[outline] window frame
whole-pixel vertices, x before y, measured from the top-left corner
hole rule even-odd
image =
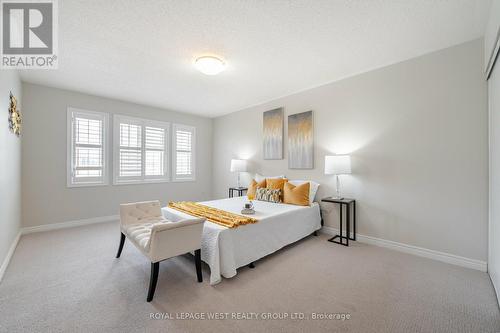
[[[67,110],[67,188],[80,187],[104,186],[109,185],[108,150],[109,114],[104,112],[93,111],[72,107],[68,107]],[[75,137],[74,132],[74,123],[73,119],[78,115],[82,115],[82,118],[102,120],[102,177],[90,177],[85,181],[77,181],[74,176],[75,166],[75,158],[76,144],[74,141]]]
[[[174,123],[172,126],[172,182],[183,182],[196,181],[196,127],[192,126]],[[183,130],[191,132],[192,136],[191,143],[191,170],[192,172],[190,176],[177,176],[177,164],[176,166],[177,158],[177,149],[176,145],[177,143],[177,139],[176,134],[177,130]]]
[[[170,165],[170,133],[171,131],[169,122],[160,121],[129,116],[117,114],[113,115],[113,185],[149,184],[154,183],[161,183],[170,182],[170,174],[171,170]],[[120,163],[119,156],[121,147],[120,144],[120,122],[141,126],[141,146],[139,150],[141,151],[141,176],[136,176],[120,177]],[[147,150],[155,150],[146,148],[146,127],[152,127],[161,128],[165,131],[164,138],[164,159],[163,164],[165,172],[164,176],[149,176],[145,175],[145,171],[146,167],[145,163],[146,153]]]

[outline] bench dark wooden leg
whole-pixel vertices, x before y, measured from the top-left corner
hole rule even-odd
[[[200,284],[203,280],[201,268],[201,250],[199,249],[197,250],[195,250],[195,262],[197,275],[197,279]]]
[[[255,268],[254,262],[252,262],[247,266],[251,269]]]
[[[151,302],[153,298],[155,291],[158,277],[159,269],[159,262],[155,262],[157,263],[151,263],[151,267],[150,282],[148,294],[147,298],[147,302]]]
[[[125,238],[125,235],[122,233],[121,232],[119,248],[117,253],[116,258],[119,258],[123,249],[124,244],[126,236]]]

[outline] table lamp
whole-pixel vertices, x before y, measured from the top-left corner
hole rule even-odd
[[[231,162],[230,171],[233,172],[237,172],[238,174],[238,182],[237,187],[240,188],[240,173],[242,172],[246,172],[247,170],[247,162],[246,160],[238,159],[232,159]]]
[[[328,175],[332,174],[336,176],[336,195],[333,199],[344,199],[341,195],[340,187],[340,183],[339,176],[345,174],[351,174],[351,159],[349,155],[334,155],[332,156],[325,156],[325,174]]]

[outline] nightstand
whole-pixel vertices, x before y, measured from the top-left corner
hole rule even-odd
[[[346,246],[349,246],[349,240],[356,241],[356,200],[347,198],[339,199],[328,197],[322,199],[321,202],[326,202],[338,204],[340,212],[339,214],[340,218],[339,227],[340,235],[336,235],[327,241]],[[344,205],[346,208],[346,236],[343,235],[343,210]],[[351,220],[351,207],[352,205],[353,217],[352,221],[353,223],[353,236],[351,239],[351,230],[350,226]]]
[[[235,197],[234,196],[234,192],[237,192],[238,196],[243,196],[243,193],[249,189],[245,187],[230,187],[229,190],[229,198]]]

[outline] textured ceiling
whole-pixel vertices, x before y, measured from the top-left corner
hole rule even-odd
[[[477,38],[483,35],[491,1],[473,0],[380,0],[350,1],[234,0],[121,1],[65,0],[59,2],[59,70],[28,70],[21,73],[24,81],[72,90],[185,112],[212,117],[232,112],[286,95]],[[217,54],[226,59],[228,66],[226,71],[216,76],[207,76],[196,71],[192,65],[194,58],[204,54]]]

